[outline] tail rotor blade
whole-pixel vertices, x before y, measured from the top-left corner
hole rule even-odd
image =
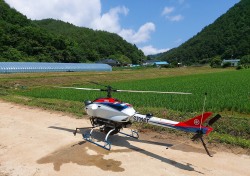
[[[220,118],[222,117],[220,116],[222,115],[218,114],[217,115],[213,117],[213,118],[209,120],[208,125],[211,126]]]

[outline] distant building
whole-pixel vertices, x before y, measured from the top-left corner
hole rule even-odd
[[[98,63],[107,64],[111,66],[120,66],[120,63],[117,61],[116,60],[107,58],[108,59],[104,59],[97,62]]]
[[[129,64],[129,67],[140,67],[140,65],[138,64]]]
[[[165,61],[157,61],[159,62],[155,62],[154,65],[156,66],[160,66],[169,65],[169,63]]]
[[[222,65],[224,65],[226,63],[230,63],[232,67],[233,66],[234,68],[234,66],[238,66],[238,65],[240,61],[240,59],[228,59],[230,60],[224,59],[221,64]]]
[[[177,67],[182,67],[182,63],[180,62],[178,62],[177,65]]]
[[[160,66],[169,65],[169,63],[165,61],[150,60],[148,60],[144,62],[143,65],[146,66]]]
[[[42,72],[73,72],[100,71],[112,71],[112,67],[106,64],[102,64],[82,63],[54,63],[36,62],[0,62],[0,73],[23,73]]]

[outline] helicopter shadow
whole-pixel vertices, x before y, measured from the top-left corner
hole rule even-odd
[[[170,147],[174,145],[172,144],[168,144],[159,142],[143,140],[133,138],[125,136],[117,135],[112,135],[114,136],[110,136],[111,142],[112,140],[112,145],[117,146],[125,147],[131,150],[142,153],[143,154],[151,157],[161,161],[162,162],[166,163],[183,170],[192,171],[196,172],[200,174],[205,174],[201,172],[195,170],[192,164],[188,163],[184,164],[181,163],[164,157],[153,153],[149,151],[143,149],[130,144],[130,142],[128,141],[142,142],[142,143],[158,145],[166,147]],[[93,138],[98,142],[102,142],[104,140],[105,136],[105,134],[94,130],[92,134]],[[61,130],[73,133],[76,130],[60,127],[55,126],[51,126],[47,128],[49,128],[59,130]],[[80,130],[80,133],[79,131],[76,133],[83,134],[91,129],[91,127],[87,127],[85,128]]]
[[[168,144],[160,142],[144,140],[125,136],[121,134],[122,135],[112,135],[108,138],[112,140],[112,145],[119,146],[124,146],[128,148],[133,149],[133,147],[131,148],[132,145],[127,145],[128,141],[138,142],[142,142],[142,143],[158,145],[163,146],[168,148],[173,146],[173,144]],[[95,139],[99,141],[103,141],[105,137],[106,134],[99,132],[94,130],[92,134],[92,135]],[[49,128],[66,131],[71,133],[75,132],[75,130],[61,127],[51,126],[47,128]],[[79,134],[83,134],[91,129],[93,127],[84,127],[86,128],[81,128],[80,133],[78,130],[77,133]],[[121,142],[124,141],[126,142]]]

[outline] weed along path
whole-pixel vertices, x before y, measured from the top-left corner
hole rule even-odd
[[[72,133],[75,127],[90,127],[90,122],[86,119],[77,119],[61,113],[48,111],[40,109],[18,105],[2,101],[0,101],[0,176],[42,176],[73,175],[71,176],[86,175],[98,176],[105,175],[147,175],[163,176],[168,175],[205,175],[222,176],[226,175],[239,176],[249,175],[250,157],[249,155],[236,154],[211,150],[214,155],[212,158],[206,155],[201,144],[195,144],[187,141],[178,141],[156,133],[146,132],[140,135],[140,139],[137,140],[122,136],[112,136],[112,150],[108,151],[84,141],[79,133],[74,137]],[[94,135],[97,140],[103,139],[105,135],[95,132]]]

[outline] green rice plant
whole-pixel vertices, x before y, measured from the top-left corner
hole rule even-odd
[[[191,92],[192,95],[159,94],[141,93],[113,93],[113,97],[117,98],[125,102],[130,103],[136,107],[160,107],[177,111],[186,112],[201,112],[203,107],[204,98],[204,94],[207,93],[205,110],[208,111],[216,111],[218,112],[226,110],[244,113],[250,113],[250,70],[242,70],[238,71],[235,71],[194,75],[165,78],[148,79],[116,82],[115,84],[110,84],[115,88],[129,90],[151,90],[177,92]],[[105,92],[87,91],[82,90],[66,89],[51,87],[40,87],[24,90],[20,90],[14,93],[21,95],[39,98],[47,98],[60,99],[74,101],[92,100],[99,97],[104,97],[106,96]],[[98,88],[98,86],[88,84],[90,85],[77,85],[81,87],[89,87]]]

